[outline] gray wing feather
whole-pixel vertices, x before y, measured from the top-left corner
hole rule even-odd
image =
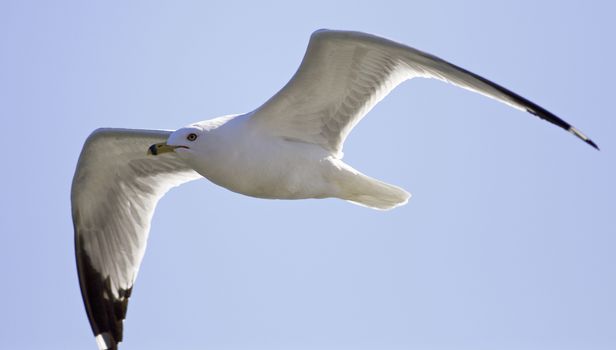
[[[71,200],[75,237],[76,258],[82,295],[91,326],[101,349],[115,349],[122,338],[122,326],[130,293],[145,251],[151,218],[158,200],[170,189],[185,182],[199,178],[198,174],[191,169],[174,153],[165,154],[154,157],[145,154],[151,144],[167,141],[170,131],[111,129],[98,129],[89,136],[82,150],[72,184]]]

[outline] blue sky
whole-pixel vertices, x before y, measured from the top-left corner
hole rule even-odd
[[[0,338],[5,349],[96,349],[80,296],[75,268],[69,194],[74,168],[84,139],[97,127],[178,128],[191,122],[254,109],[284,85],[299,65],[311,32],[319,28],[359,30],[385,36],[439,56],[497,82],[554,112],[592,137],[602,149],[600,153],[552,125],[488,99],[436,81],[412,80],[396,89],[355,128],[345,145],[345,161],[364,173],[402,187],[414,195],[408,205],[389,212],[372,211],[338,200],[275,201],[249,198],[221,189],[203,180],[172,190],[160,203],[154,218],[148,249],[129,306],[123,349],[502,349],[616,349],[616,253],[616,187],[616,143],[613,105],[615,9],[610,2],[517,1],[513,2],[312,1],[308,3],[175,1],[156,2],[10,1],[0,1],[0,113],[3,123],[3,195],[0,199],[0,300]]]

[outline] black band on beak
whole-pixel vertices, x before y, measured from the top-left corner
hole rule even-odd
[[[157,144],[152,144],[148,149],[148,153],[152,155],[157,155],[158,153],[158,149]]]

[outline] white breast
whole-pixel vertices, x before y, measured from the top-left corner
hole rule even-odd
[[[330,153],[318,145],[281,138],[260,132],[250,125],[250,119],[240,116],[204,135],[199,145],[199,150],[186,159],[195,170],[214,183],[235,192],[259,198],[297,199],[304,198],[319,198],[332,196],[335,191],[325,177],[331,165],[329,159]]]

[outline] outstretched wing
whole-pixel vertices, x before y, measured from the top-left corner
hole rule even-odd
[[[173,152],[153,157],[146,154],[148,147],[152,144],[166,141],[171,132],[163,131],[112,129],[98,129],[89,136],[82,150],[72,184],[71,202],[74,227],[76,256],[81,292],[90,323],[100,349],[117,349],[117,345],[122,339],[123,323],[131,290],[144,254],[151,218],[157,202],[170,188],[200,177]]]
[[[598,148],[591,140],[569,124],[543,108],[524,98],[486,79],[434,56],[401,44],[379,37],[358,32],[320,30],[313,33],[304,58],[298,70],[285,87],[254,112],[254,120],[271,132],[282,137],[318,144],[334,153],[339,153],[348,134],[367,112],[400,83],[413,77],[435,78],[484,95],[521,110],[529,112],[574,134],[592,146]]]

